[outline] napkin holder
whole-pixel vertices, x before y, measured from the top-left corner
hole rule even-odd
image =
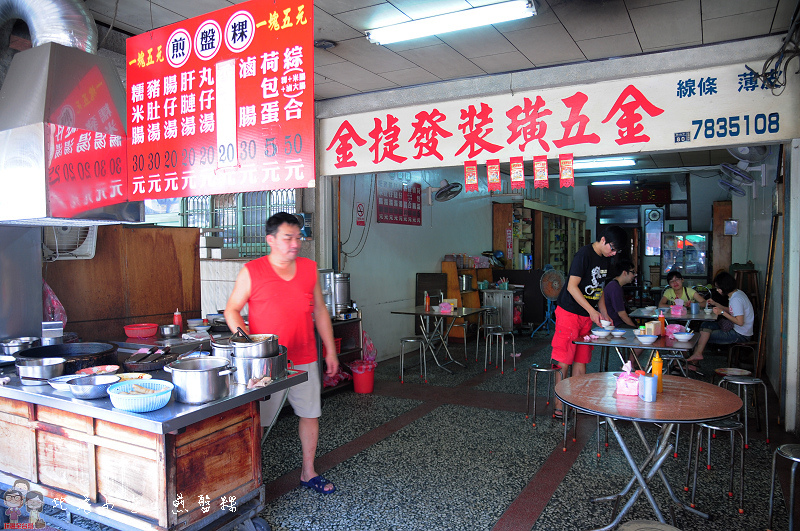
[[[638,378],[638,392],[639,398],[646,402],[655,402],[657,395],[657,376],[639,375]]]
[[[658,336],[662,335],[662,327],[660,321],[650,321],[645,323],[645,330],[646,335],[654,335]]]
[[[639,377],[635,374],[631,373],[631,366],[630,362],[627,362],[623,367],[624,372],[617,377],[616,384],[616,392],[618,396],[637,396],[639,393]]]

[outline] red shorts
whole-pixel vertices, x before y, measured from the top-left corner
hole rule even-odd
[[[588,345],[577,345],[572,342],[589,334],[594,324],[588,316],[582,316],[569,312],[558,306],[555,311],[555,330],[554,337],[551,343],[552,349],[552,359],[566,364],[579,363],[588,364],[591,360],[592,347]]]

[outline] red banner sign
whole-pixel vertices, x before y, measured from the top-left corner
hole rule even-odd
[[[525,188],[524,168],[523,157],[510,157],[510,179],[511,189]]]
[[[534,188],[549,188],[548,173],[548,165],[546,156],[537,156],[533,158],[534,172]]]
[[[477,166],[477,161],[471,160],[473,161],[465,161],[464,164],[465,186],[465,190],[468,192],[477,192],[479,189],[478,185]]]
[[[313,11],[310,5],[299,5],[291,0],[258,1],[252,0],[127,39],[128,157],[130,199],[163,198],[269,189],[309,187],[314,184]]]
[[[560,187],[574,187],[573,155],[570,153],[568,154],[559,154]]]
[[[486,161],[487,175],[487,182],[489,191],[501,191],[500,167],[499,159],[492,159]]]

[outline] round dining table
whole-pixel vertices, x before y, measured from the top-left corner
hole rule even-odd
[[[663,375],[663,390],[654,402],[646,402],[637,396],[618,395],[616,391],[616,378],[620,373],[603,372],[573,376],[560,381],[555,388],[555,394],[567,406],[589,414],[604,417],[615,436],[633,472],[633,476],[624,489],[616,494],[593,499],[593,501],[614,501],[616,506],[638,481],[637,488],[610,524],[599,529],[614,529],[633,505],[640,494],[644,493],[660,522],[666,523],[661,511],[649,487],[649,482],[658,473],[671,499],[685,510],[704,518],[709,516],[689,506],[678,499],[660,467],[673,448],[669,440],[670,435],[676,424],[692,424],[717,420],[734,415],[742,408],[743,401],[736,394],[714,385],[687,378]],[[631,421],[648,454],[642,464],[637,464],[616,424],[620,420]],[[650,446],[640,425],[644,423],[656,423],[662,425],[654,446]]]

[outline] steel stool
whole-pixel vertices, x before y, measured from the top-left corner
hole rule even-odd
[[[715,376],[719,376],[723,378],[727,376],[750,376],[752,375],[751,371],[743,369],[731,367],[724,368],[719,368],[715,369],[714,373],[711,380],[713,386]]]
[[[425,355],[426,351],[426,346],[425,339],[421,336],[409,336],[401,338],[400,365],[400,379],[401,383],[404,383],[404,360],[405,348],[407,344],[415,343],[419,344],[420,367],[424,374],[424,382],[427,383],[427,374],[426,359]],[[419,377],[423,378],[422,372]]]
[[[504,374],[505,340],[505,336],[510,336],[512,341],[512,355],[515,350],[515,341],[513,332],[504,332],[500,326],[488,333],[488,340],[485,341],[485,364],[484,371],[486,371],[493,345],[494,347],[495,368],[497,368],[498,347],[500,351],[500,362],[501,374]],[[516,370],[516,359],[513,355],[512,358],[515,372]],[[495,338],[499,342],[495,345]]]
[[[741,422],[730,419],[723,419],[718,421],[701,423],[698,424],[699,429],[696,437],[694,460],[694,469],[690,507],[695,509],[695,498],[699,457],[701,450],[701,441],[703,429],[708,429],[707,470],[711,469],[710,458],[711,460],[710,449],[711,430],[728,431],[731,436],[730,478],[729,483],[728,496],[733,497],[734,460],[735,452],[735,435],[738,435],[740,440],[740,462],[739,466],[740,482],[740,498],[738,512],[743,515],[744,459],[744,438],[740,430],[744,427]],[[690,436],[689,459],[687,465],[691,463],[692,445],[692,437]],[[684,490],[688,490],[689,476],[688,465],[686,483]],[[693,435],[695,425],[692,425],[692,433]]]
[[[765,418],[766,434],[766,443],[769,444],[769,425],[767,387],[763,380],[750,376],[727,376],[719,383],[720,387],[724,384],[733,384],[738,386],[737,391],[743,390],[744,393],[742,415],[744,416],[744,426],[745,430],[744,437],[744,448],[749,448],[748,439],[748,410],[749,406],[748,399],[748,387],[760,384],[763,388],[764,392]],[[756,413],[757,431],[760,431],[760,419],[758,411],[758,403],[757,394],[754,390],[753,394],[755,413]]]
[[[546,405],[550,405],[550,399],[552,390],[555,386],[555,374],[559,369],[556,367],[541,367],[537,364],[532,364],[528,371],[526,398],[526,418],[529,418],[530,387],[531,373],[533,370],[534,374],[533,416],[534,418],[533,426],[535,427],[537,391],[537,382],[539,374],[546,374],[548,379],[548,388]]]
[[[486,327],[499,327],[500,325],[496,322],[497,311],[496,307],[488,306],[481,306],[482,312],[478,314],[478,325],[476,335],[476,354],[475,361],[478,362],[480,335],[482,330],[484,333],[484,339],[486,342],[486,336],[488,331],[493,330]]]
[[[778,456],[793,461],[791,470],[790,497],[789,495],[790,504],[788,509],[789,513],[789,530],[793,530],[795,490],[795,477],[797,468],[800,461],[800,444],[783,444],[776,449],[773,454],[771,483],[769,507],[769,518],[768,529],[772,529],[773,515],[774,487],[776,472],[776,459]]]
[[[469,323],[465,318],[462,323],[453,323],[452,328],[459,327],[463,329],[464,346],[465,356],[465,362],[468,361],[467,350],[467,335],[468,331]]]

